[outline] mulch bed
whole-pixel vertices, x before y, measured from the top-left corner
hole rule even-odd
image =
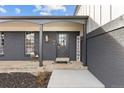
[[[30,73],[23,73],[19,72],[21,73],[0,73],[0,88],[46,88],[48,84],[49,79],[51,74],[50,72],[41,72],[37,75],[39,76],[35,76]]]

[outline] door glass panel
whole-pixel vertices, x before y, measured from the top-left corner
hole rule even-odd
[[[67,40],[67,35],[65,34],[59,34],[59,42],[58,42],[60,46],[66,46]]]

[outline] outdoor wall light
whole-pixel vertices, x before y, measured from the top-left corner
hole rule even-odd
[[[48,42],[49,40],[48,35],[45,36],[45,41]]]

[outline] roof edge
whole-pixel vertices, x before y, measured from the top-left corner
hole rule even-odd
[[[0,19],[87,19],[89,17],[87,16],[0,16]]]

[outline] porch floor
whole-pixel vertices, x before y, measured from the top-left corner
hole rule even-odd
[[[45,71],[52,72],[53,70],[62,69],[71,69],[75,70],[80,69],[87,69],[87,67],[82,66],[82,63],[81,62],[77,62],[75,61],[67,64],[65,63],[55,63],[52,61],[43,61],[43,66],[41,67],[39,67],[39,62],[25,61],[0,61],[0,73],[16,72],[40,72]]]
[[[93,75],[87,70],[54,70],[52,74],[48,84],[48,88],[103,88],[105,87],[104,84],[103,84]]]

